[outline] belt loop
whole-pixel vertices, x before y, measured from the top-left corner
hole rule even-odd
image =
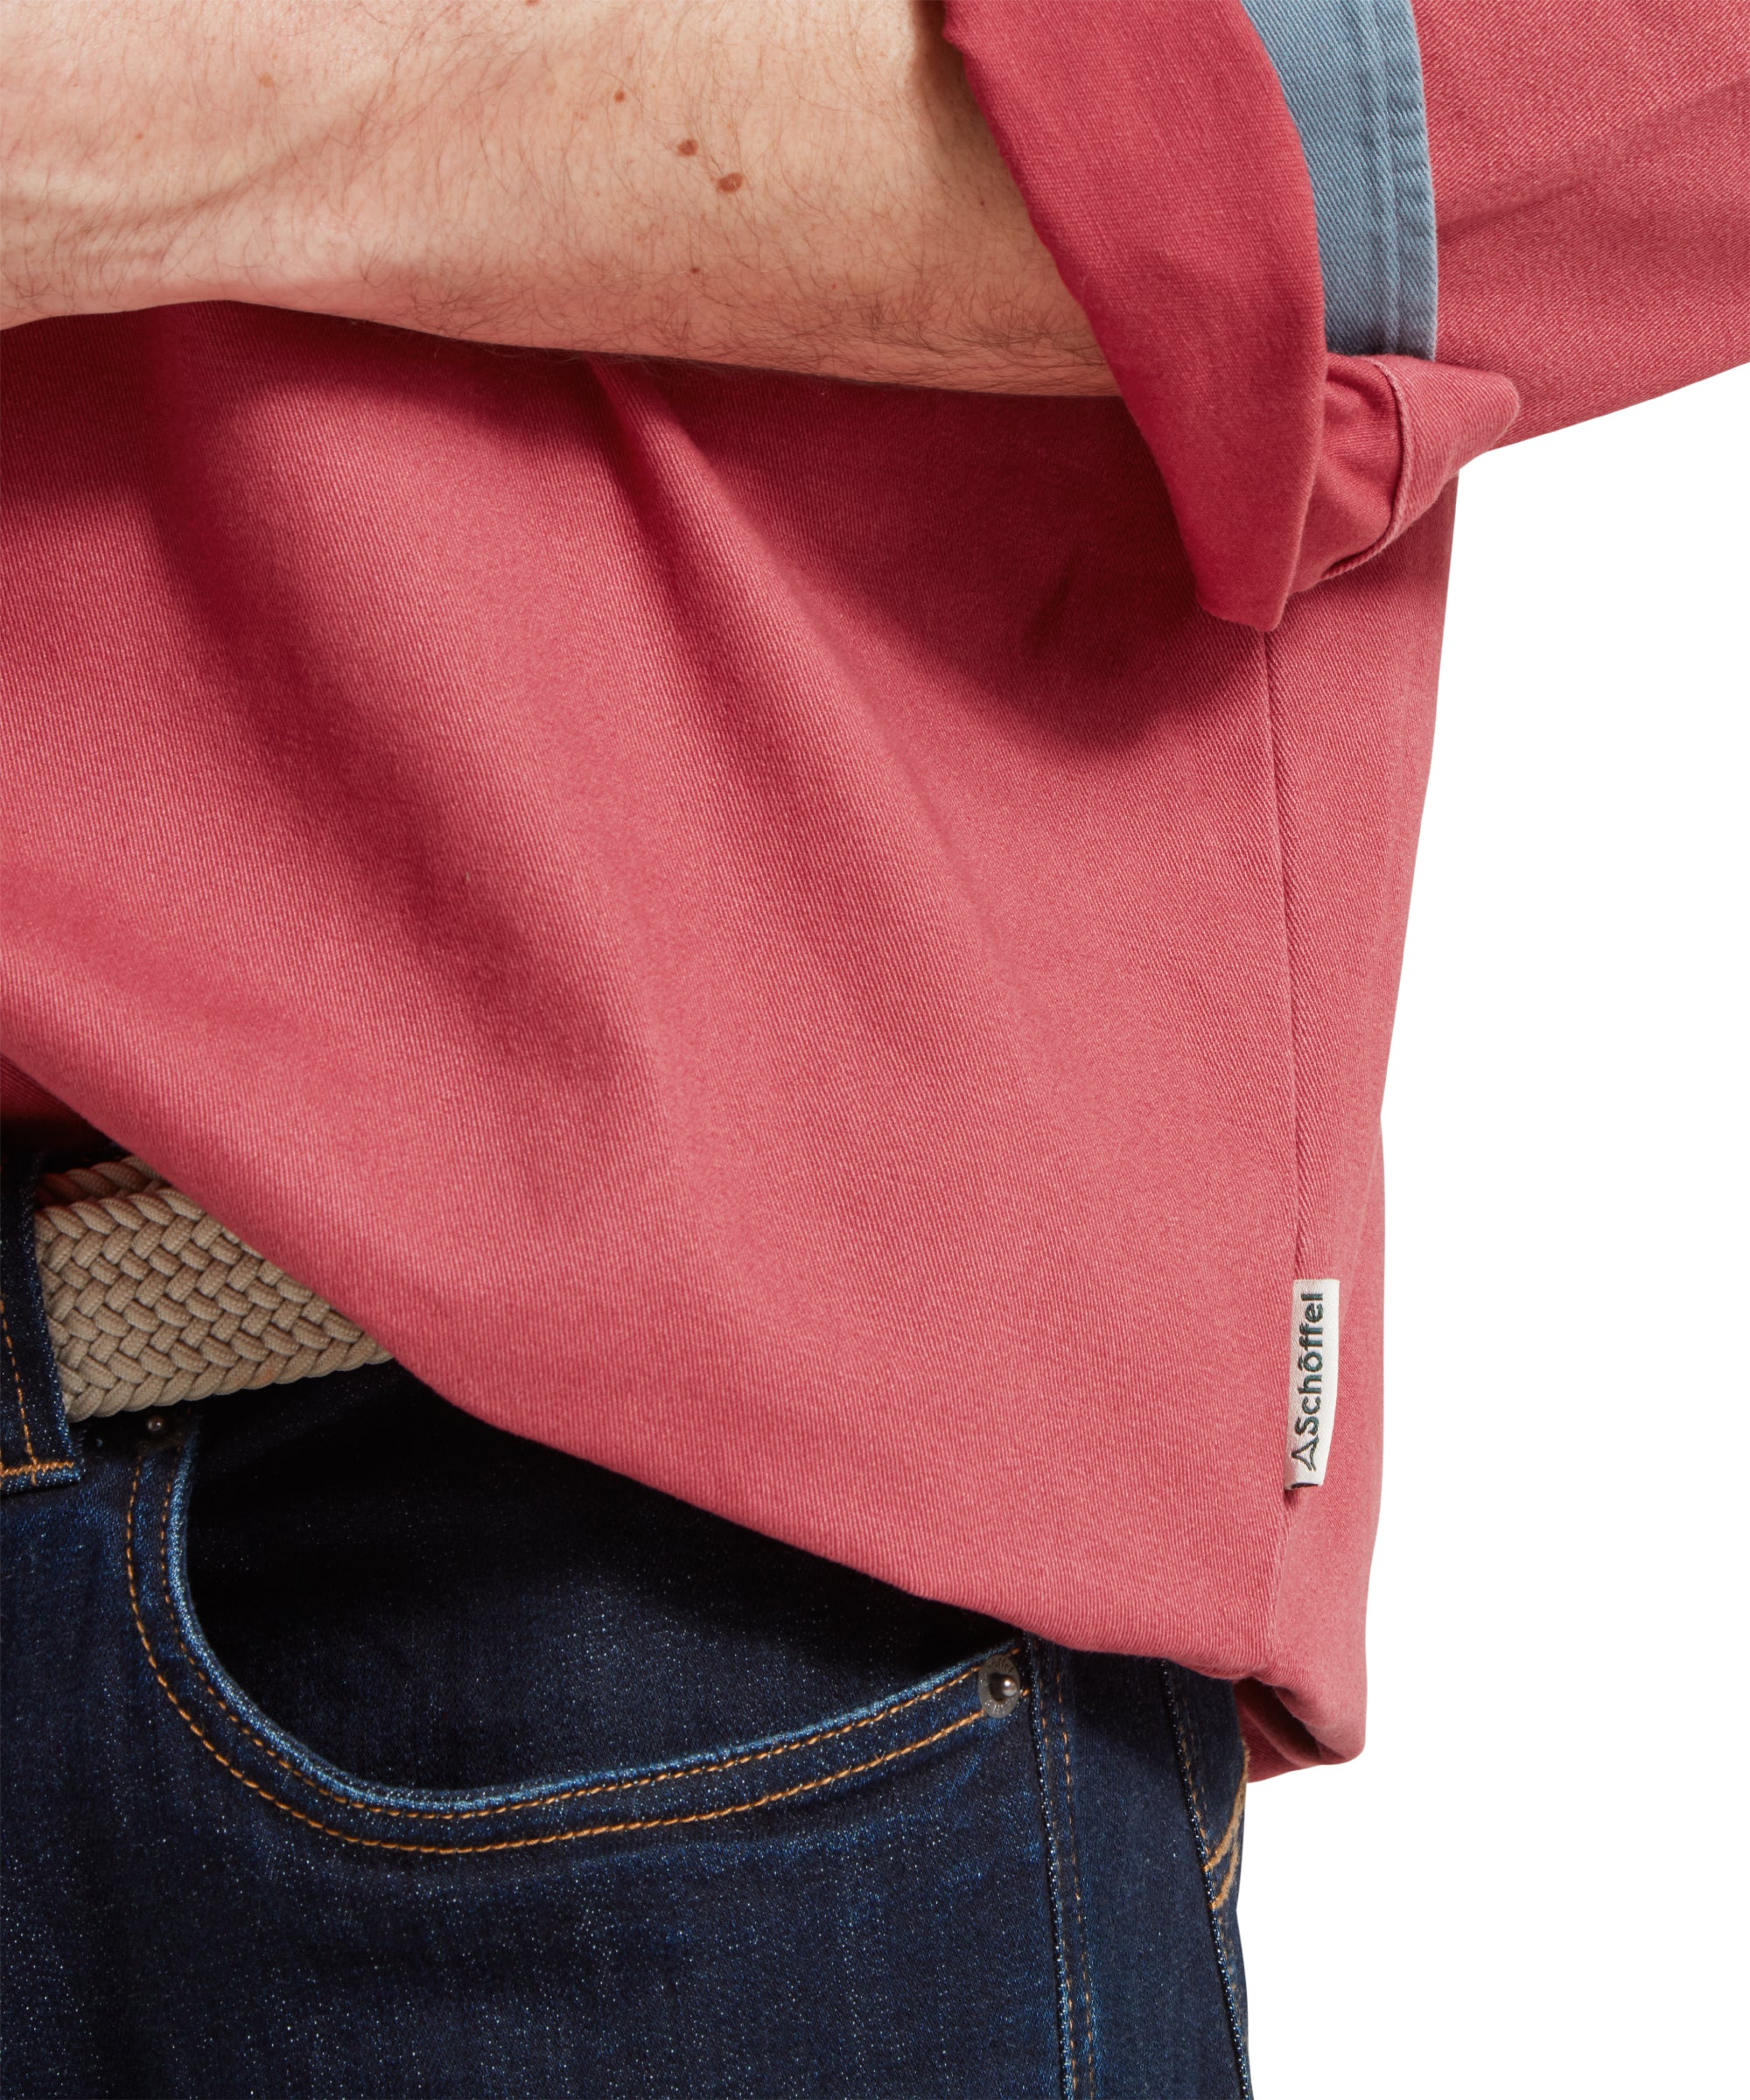
[[[75,1484],[82,1466],[71,1437],[46,1321],[36,1248],[34,1199],[43,1154],[32,1148],[9,1154],[0,1165],[0,1491],[10,1493]]]

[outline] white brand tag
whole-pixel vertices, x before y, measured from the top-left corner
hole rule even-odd
[[[1322,1484],[1327,1466],[1338,1393],[1339,1337],[1339,1281],[1332,1279],[1297,1279],[1293,1284],[1291,1318],[1290,1383],[1284,1478],[1286,1489]]]

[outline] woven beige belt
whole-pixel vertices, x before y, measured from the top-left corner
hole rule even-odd
[[[250,1249],[136,1158],[44,1177],[37,1194],[36,1237],[49,1331],[68,1417],[75,1420],[215,1396],[389,1361],[388,1353],[325,1302]]]

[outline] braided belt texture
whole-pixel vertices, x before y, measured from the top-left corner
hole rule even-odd
[[[76,1420],[256,1389],[388,1361],[388,1354],[329,1306],[246,1245],[136,1158],[42,1178],[35,1229],[48,1326],[69,1418]]]

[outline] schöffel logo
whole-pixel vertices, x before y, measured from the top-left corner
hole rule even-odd
[[[1291,1369],[1284,1486],[1289,1488],[1322,1484],[1327,1466],[1337,1398],[1339,1324],[1339,1284],[1337,1279],[1298,1279],[1294,1282],[1291,1317]]]

